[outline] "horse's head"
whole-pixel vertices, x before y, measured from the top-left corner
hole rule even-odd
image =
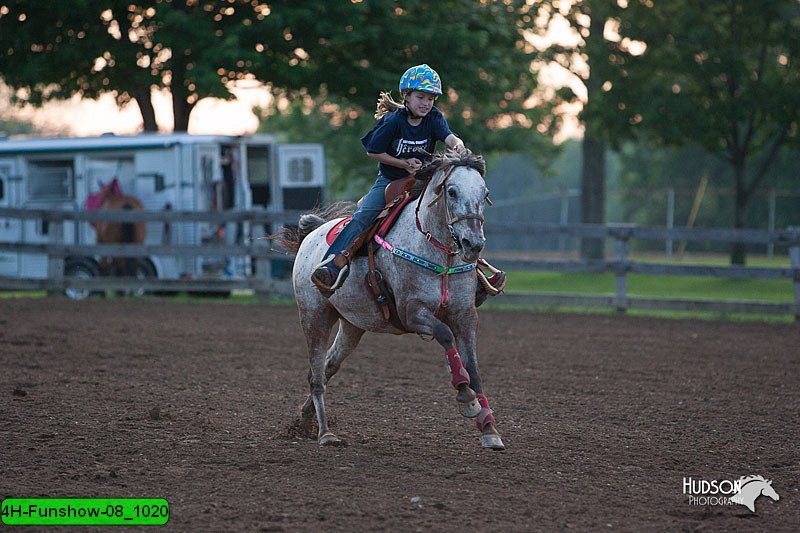
[[[753,475],[749,476],[744,476],[739,479],[740,490],[730,498],[732,502],[746,506],[753,512],[755,512],[755,500],[762,495],[766,496],[776,501],[779,501],[779,496],[772,486],[772,481],[766,479],[760,475]]]
[[[775,501],[778,501],[780,497],[772,486],[772,480],[766,480],[761,486],[761,495],[767,496]]]
[[[484,182],[485,164],[482,157],[467,151],[463,154],[449,153],[433,161],[434,170],[429,187],[434,196],[430,203],[442,202],[446,215],[446,222],[449,232],[463,259],[468,262],[476,261],[484,247],[486,241],[483,230],[484,216],[483,217],[484,205],[488,197],[488,190]]]

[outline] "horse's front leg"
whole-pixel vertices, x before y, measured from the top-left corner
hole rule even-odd
[[[422,304],[410,304],[406,322],[410,330],[422,335],[431,335],[444,347],[451,375],[451,384],[457,391],[456,399],[459,410],[462,415],[471,418],[478,416],[481,412],[481,407],[479,401],[470,385],[471,379],[470,374],[464,366],[457,346],[455,337],[449,326],[434,316],[436,315]]]
[[[474,318],[472,319],[461,316],[451,327],[464,362],[465,367],[470,377],[470,386],[475,391],[480,407],[476,420],[477,429],[482,433],[482,444],[484,448],[499,450],[506,449],[496,426],[496,422],[489,404],[487,396],[484,392],[478,367],[476,341],[477,333],[477,314],[473,309]]]

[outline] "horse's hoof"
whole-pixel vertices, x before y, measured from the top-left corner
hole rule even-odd
[[[461,415],[468,418],[472,418],[477,417],[480,413],[482,409],[476,397],[475,399],[466,403],[459,402],[457,401],[458,408]]]
[[[473,418],[479,415],[482,408],[473,390],[466,384],[463,384],[459,386],[456,400],[459,411],[462,416]]]
[[[481,438],[483,448],[487,449],[498,450],[505,450],[505,447],[499,434],[483,434]]]
[[[318,440],[320,446],[342,446],[344,442],[334,434],[330,432],[326,432],[326,433],[319,437],[319,442]]]

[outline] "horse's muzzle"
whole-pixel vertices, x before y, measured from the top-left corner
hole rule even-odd
[[[460,244],[462,251],[462,255],[465,261],[473,262],[478,259],[485,245],[486,240],[483,236],[470,238],[462,237],[459,244]]]

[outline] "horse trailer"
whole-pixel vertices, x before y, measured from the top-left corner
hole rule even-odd
[[[147,211],[167,210],[201,212],[261,209],[271,212],[309,209],[321,203],[326,180],[323,146],[318,144],[282,144],[269,135],[231,136],[177,134],[147,134],[134,136],[105,135],[91,138],[69,138],[0,140],[0,208],[84,210],[88,197],[115,179],[124,194],[137,198]],[[250,258],[152,256],[141,262],[145,272],[136,274],[167,280],[223,277],[247,277],[253,270]],[[199,245],[205,243],[242,244],[246,239],[272,231],[269,227],[242,229],[242,224],[180,223],[147,222],[145,244]],[[39,279],[47,279],[49,258],[43,254],[7,252],[0,252],[0,276]],[[25,243],[48,243],[48,224],[40,220],[0,219],[0,242]],[[63,232],[64,244],[92,244],[96,242],[95,231],[89,223],[65,221]],[[90,277],[98,274],[98,257],[70,257],[65,264],[65,275]],[[273,268],[273,275],[281,275],[281,268]]]

